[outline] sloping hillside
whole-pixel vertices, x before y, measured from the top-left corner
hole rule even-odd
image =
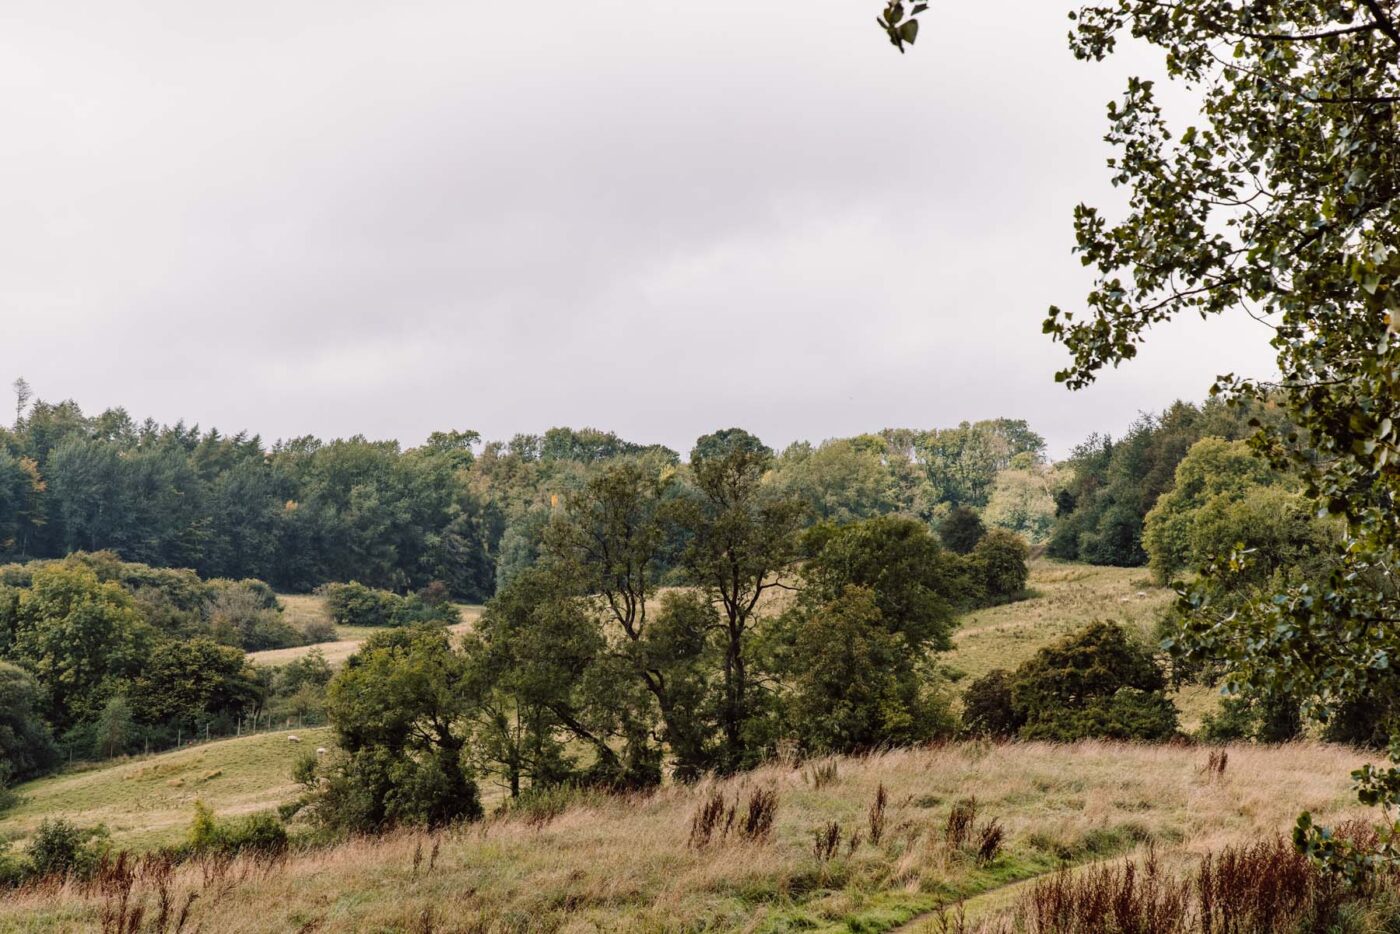
[[[105,824],[119,847],[143,848],[178,842],[187,833],[195,800],[201,800],[221,814],[233,815],[272,809],[296,796],[291,770],[298,757],[332,741],[330,729],[270,733],[218,741],[156,755],[58,775],[26,783],[18,788],[19,804],[0,815],[0,838],[23,840],[47,817],[62,817],[84,826]],[[289,741],[291,734],[301,739],[297,744]]]
[[[1195,852],[1285,829],[1304,806],[1331,820],[1352,810],[1347,773],[1358,757],[1348,750],[1312,745],[1232,749],[1224,776],[1208,775],[1205,750],[1186,747],[1136,747],[1088,743],[1071,746],[960,744],[837,761],[822,787],[816,787],[817,768],[774,764],[742,777],[631,798],[586,797],[552,815],[540,810],[439,834],[402,834],[291,856],[285,863],[188,866],[177,871],[166,892],[178,904],[195,891],[189,927],[221,932],[466,930],[470,931],[887,930],[947,898],[996,888],[1051,869],[1063,860],[1082,861],[1118,854],[1152,840],[1165,853]],[[91,930],[115,896],[69,886],[19,893],[0,906],[0,929]],[[694,815],[710,797],[739,804],[738,828],[756,788],[776,793],[774,830],[766,840],[746,841],[736,829],[702,847],[689,845]],[[948,842],[950,812],[972,795],[978,801],[969,844]],[[1006,832],[1003,850],[981,864],[974,852],[982,831],[993,820]],[[888,798],[879,843],[872,841],[870,810],[882,785]],[[813,841],[834,823],[839,839],[829,859],[817,854]],[[137,882],[129,897],[153,909],[159,894],[153,883]]]

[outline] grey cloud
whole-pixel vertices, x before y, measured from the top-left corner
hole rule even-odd
[[[8,139],[0,173],[0,376],[24,374],[43,395],[275,436],[362,432],[414,442],[436,427],[476,427],[493,438],[565,423],[590,424],[685,449],[700,431],[742,423],[777,444],[902,424],[928,426],[1004,414],[1029,418],[1061,453],[1091,430],[1119,429],[1139,410],[1202,395],[1216,371],[1268,368],[1266,340],[1252,322],[1187,322],[1164,329],[1142,358],[1074,396],[1050,382],[1063,353],[1039,334],[1046,304],[1074,306],[1088,282],[1069,253],[1071,208],[1080,198],[1113,204],[1103,167],[1102,110],[1129,71],[1156,67],[1143,53],[1104,67],[1075,63],[1064,48],[1064,10],[1040,0],[1018,0],[994,19],[973,5],[934,7],[916,53],[899,57],[874,29],[869,4],[825,0],[796,6],[725,1],[660,7],[604,0],[583,4],[249,2],[236,5],[124,2],[8,3],[0,14],[0,120]]]

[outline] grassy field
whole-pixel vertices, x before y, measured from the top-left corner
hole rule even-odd
[[[338,637],[336,641],[284,649],[274,649],[250,653],[247,658],[255,664],[273,666],[284,665],[318,649],[332,666],[339,665],[357,650],[358,645],[378,630],[374,627],[336,626]],[[316,595],[279,595],[284,607],[284,619],[298,627],[307,622],[325,618],[323,599]],[[462,605],[458,607],[463,621],[449,628],[455,632],[466,632],[480,615],[482,607]]]
[[[836,761],[836,779],[817,789],[812,769],[777,763],[734,779],[625,799],[585,798],[549,818],[502,817],[439,835],[408,833],[292,855],[284,864],[184,867],[169,887],[177,904],[194,891],[189,928],[224,932],[319,931],[694,931],[890,930],[944,900],[999,889],[1068,861],[1081,862],[1126,853],[1150,841],[1178,858],[1287,829],[1301,807],[1334,821],[1353,811],[1347,774],[1359,756],[1348,750],[1315,745],[1233,748],[1223,777],[1205,772],[1205,749],[1087,743],[1070,746],[959,744]],[[0,905],[0,930],[86,930],[97,927],[105,897],[71,884],[16,894]],[[760,787],[777,793],[776,819],[771,839],[758,843],[730,837],[699,848],[688,845],[692,816],[712,794],[742,804]],[[986,866],[945,838],[949,814],[955,803],[972,795],[978,800],[978,828],[995,819],[1007,831],[1004,851]],[[868,812],[881,784],[889,792],[884,835],[871,843]],[[814,833],[835,821],[842,841],[830,860],[814,853]],[[152,908],[158,895],[149,883],[138,883],[133,895]]]
[[[942,659],[953,669],[965,675],[958,688],[996,668],[1012,669],[1029,659],[1039,648],[1095,620],[1113,620],[1148,642],[1155,643],[1157,622],[1175,600],[1174,591],[1153,585],[1145,568],[1096,567],[1041,559],[1032,563],[1028,585],[1032,598],[975,612],[963,618],[954,635],[954,649]],[[1218,708],[1219,695],[1213,688],[1187,685],[1172,695],[1181,713],[1181,728],[1191,732],[1199,726],[1203,715]]]
[[[329,728],[312,728],[222,740],[33,781],[18,787],[19,804],[0,815],[0,838],[23,841],[45,817],[63,817],[85,826],[105,823],[117,845],[137,849],[179,842],[189,825],[195,800],[201,800],[221,814],[235,815],[271,809],[296,797],[290,770],[298,757],[322,745],[331,745]],[[298,736],[301,743],[288,742],[288,735]]]
[[[974,679],[996,668],[1013,668],[1025,661],[1040,647],[1095,620],[1114,620],[1146,639],[1152,639],[1159,616],[1171,605],[1175,596],[1171,590],[1152,585],[1146,569],[1101,567],[1063,563],[1042,559],[1032,563],[1028,587],[1033,595],[1030,599],[977,611],[963,618],[954,634],[955,647],[945,660]]]

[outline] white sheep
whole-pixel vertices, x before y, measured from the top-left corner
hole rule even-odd
[[[300,737],[293,735],[288,735],[288,741],[292,743],[300,743]]]
[[[327,754],[327,749],[324,747],[318,747],[316,750],[316,755],[321,756]]]

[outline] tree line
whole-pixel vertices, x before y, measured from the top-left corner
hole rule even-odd
[[[474,430],[436,432],[416,448],[358,437],[328,441],[309,436],[266,444],[259,436],[137,421],[119,407],[90,417],[75,403],[35,401],[21,379],[14,427],[0,430],[0,560],[55,558],[78,551],[113,551],[129,562],[195,570],[202,578],[261,579],[280,591],[307,592],[323,583],[354,581],[404,594],[440,580],[454,598],[480,603],[539,553],[542,532],[560,495],[579,488],[601,466],[621,458],[642,458],[659,466],[681,467],[679,455],[663,446],[638,444],[595,429],[554,428],[544,433],[485,443]],[[998,419],[933,430],[896,429],[818,444],[796,443],[773,458],[771,481],[805,503],[809,522],[900,514],[935,523],[956,506],[982,510],[992,498],[998,474],[1016,463],[1043,463],[1044,441],[1021,420]]]

